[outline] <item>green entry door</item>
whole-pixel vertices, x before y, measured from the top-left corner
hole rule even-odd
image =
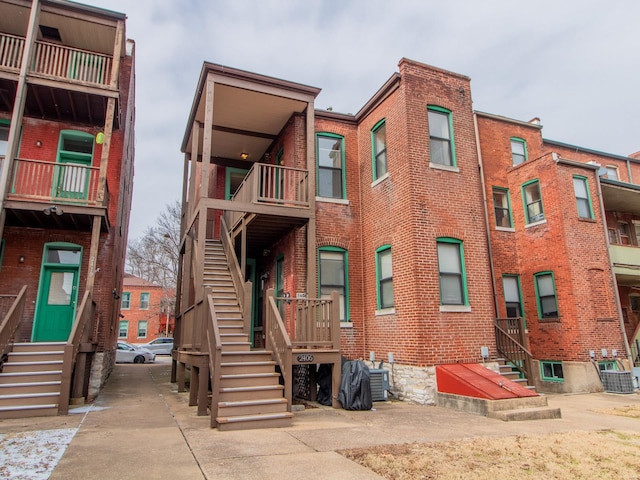
[[[81,249],[71,250],[45,247],[45,257],[42,268],[40,284],[37,297],[34,324],[32,334],[32,341],[36,342],[55,341],[67,341],[74,321],[76,310]]]

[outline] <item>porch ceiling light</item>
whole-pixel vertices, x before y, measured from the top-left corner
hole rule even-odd
[[[54,213],[59,216],[61,216],[64,212],[61,208],[55,205],[52,205],[44,209],[44,211],[43,211],[45,215],[50,215]]]
[[[249,155],[248,153],[244,152],[243,151],[240,155],[241,159],[243,160],[247,160],[247,159]]]

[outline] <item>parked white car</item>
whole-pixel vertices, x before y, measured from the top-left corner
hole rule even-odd
[[[162,338],[157,338],[145,344],[137,344],[134,346],[146,349],[151,352],[155,353],[157,355],[170,355],[173,348],[174,342],[174,338],[164,337],[160,337]]]
[[[143,348],[137,348],[130,344],[125,342],[117,341],[116,362],[119,363],[138,363],[153,362],[155,359],[155,354]]]

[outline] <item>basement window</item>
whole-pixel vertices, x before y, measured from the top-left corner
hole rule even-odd
[[[542,380],[545,381],[560,382],[564,382],[564,377],[563,373],[562,362],[552,361],[541,361],[540,363]]]
[[[45,26],[44,24],[39,26],[43,40],[62,42],[60,34],[58,29],[54,27]]]
[[[598,365],[600,371],[616,371],[618,370],[616,361],[600,361],[599,360]]]

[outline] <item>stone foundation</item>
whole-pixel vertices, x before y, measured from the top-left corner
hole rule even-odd
[[[437,387],[435,373],[435,367],[422,367],[408,366],[395,363],[384,367],[390,371],[390,388],[393,398],[418,404],[425,405],[435,405],[436,401]]]
[[[91,369],[88,388],[87,398],[87,402],[93,401],[99,393],[112,371],[115,363],[115,351],[108,351],[94,354],[91,364]]]

